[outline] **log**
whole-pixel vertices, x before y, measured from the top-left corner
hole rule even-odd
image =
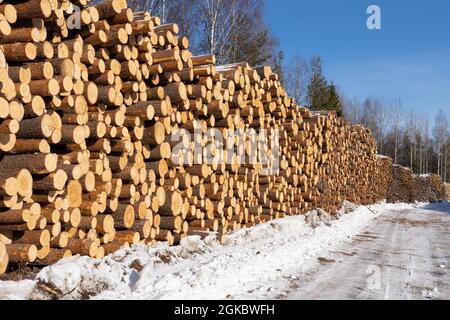
[[[36,246],[32,244],[31,244],[12,243],[14,244],[7,244],[6,246],[6,250],[9,258],[9,262],[13,262],[17,263],[24,262],[33,262],[36,260],[37,256],[37,251],[38,251]]]

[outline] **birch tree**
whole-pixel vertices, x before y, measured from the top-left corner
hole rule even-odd
[[[148,11],[153,16],[158,16],[163,24],[167,23],[170,7],[175,5],[175,1],[167,0],[128,0],[129,7],[134,9],[136,11]]]
[[[394,155],[393,160],[394,158],[394,164],[398,164],[398,152],[400,147],[401,129],[401,118],[403,115],[403,110],[402,105],[400,100],[399,100],[392,104],[391,105],[390,112],[391,126],[392,134],[393,132],[394,142],[393,151]]]
[[[296,102],[300,104],[306,103],[307,86],[308,76],[308,67],[305,61],[302,56],[296,54],[291,60],[289,64],[285,67],[284,72],[284,83],[287,91],[291,97],[295,98]]]
[[[200,49],[215,55],[219,64],[246,61],[253,65],[258,65],[268,61],[271,56],[275,42],[263,20],[264,1],[260,0],[199,0],[199,6],[198,17],[201,26],[199,31],[200,45]]]
[[[443,165],[443,153],[446,141],[447,142],[449,126],[446,114],[441,110],[439,110],[436,116],[434,128],[433,133],[435,150],[437,158],[437,174],[441,175],[444,179],[443,172],[444,174]]]
[[[158,16],[161,20],[161,24],[171,23],[175,23],[179,26],[180,34],[181,35],[188,37],[190,41],[197,39],[195,35],[199,26],[197,17],[199,0],[128,0],[129,6],[137,11],[149,11],[152,16]]]
[[[343,96],[344,118],[348,120],[350,123],[355,124],[359,124],[361,123],[361,119],[362,107],[360,100],[356,97],[352,98],[354,99],[349,99],[344,96],[346,95],[343,95]]]

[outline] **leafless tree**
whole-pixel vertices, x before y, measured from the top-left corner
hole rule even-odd
[[[433,133],[434,139],[435,151],[437,155],[437,173],[443,177],[444,177],[443,162],[443,155],[445,155],[445,148],[448,137],[449,131],[449,126],[447,116],[442,110],[439,110],[436,116],[434,128]]]
[[[199,9],[200,13],[199,18],[201,22],[201,28],[203,32],[203,36],[200,44],[202,49],[215,55],[219,62],[227,61],[232,53],[231,49],[227,42],[229,41],[233,30],[236,26],[236,18],[238,13],[237,8],[238,0],[202,0]]]
[[[352,99],[350,99],[345,97],[345,94],[341,93],[341,95],[343,98],[344,114],[344,118],[347,119],[350,123],[355,124],[361,124],[362,105],[360,101],[356,96]]]
[[[389,112],[390,114],[391,128],[393,135],[394,139],[394,143],[393,150],[394,155],[393,159],[395,164],[398,164],[398,152],[400,147],[401,125],[401,119],[403,115],[403,109],[402,104],[400,100],[394,101],[396,102],[391,103]]]
[[[169,11],[171,7],[175,5],[175,1],[167,0],[128,0],[129,7],[130,7],[137,11],[148,11],[154,16],[158,16],[163,24],[167,23]]]
[[[288,65],[284,69],[284,83],[287,91],[291,97],[295,98],[298,104],[302,104],[306,103],[307,86],[308,78],[308,68],[307,64],[301,55],[295,55],[291,60]]]
[[[200,22],[200,29],[199,36],[200,47],[203,51],[211,53],[215,55],[219,64],[224,64],[234,62],[246,61],[253,65],[257,65],[265,62],[270,58],[276,42],[271,36],[269,30],[265,24],[263,17],[264,1],[260,0],[199,0],[199,5],[198,18]]]
[[[199,25],[197,17],[198,11],[198,7],[200,0],[127,0],[130,7],[137,11],[149,11],[154,16],[158,16],[163,24],[172,22],[178,24],[180,30],[180,34],[189,38],[190,41],[195,40],[195,33],[198,31]]]

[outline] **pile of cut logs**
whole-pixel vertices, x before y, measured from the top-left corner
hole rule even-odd
[[[447,200],[447,192],[446,185],[440,176],[436,174],[427,174],[423,175],[414,175],[413,180],[412,201],[425,202],[429,202],[434,203],[439,201],[443,201]]]
[[[450,183],[445,183],[447,194],[447,200],[449,200],[450,202]]]
[[[318,207],[334,213],[345,199],[357,203],[372,203],[379,193],[372,177],[377,171],[376,143],[367,129],[349,125],[332,113],[313,112],[298,106],[286,94],[277,76],[268,66],[252,68],[246,62],[217,67],[213,55],[195,56],[188,50],[189,40],[179,35],[177,24],[161,24],[160,19],[145,12],[133,12],[124,0],[108,0],[92,6],[88,0],[18,0],[0,2],[0,273],[4,272],[9,262],[48,265],[64,257],[79,254],[98,258],[115,251],[125,244],[152,244],[160,240],[175,244],[188,235],[205,235],[214,232],[221,241],[225,233],[288,215],[298,215]],[[223,140],[210,132],[211,127],[222,134]]]
[[[393,182],[393,159],[389,157],[379,155],[377,161],[377,173],[373,176],[374,182],[373,184],[375,185],[377,190],[375,200],[377,202],[388,199],[388,193],[389,189]]]

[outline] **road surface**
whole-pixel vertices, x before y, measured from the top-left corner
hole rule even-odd
[[[339,220],[331,220],[324,216],[322,220],[316,211],[305,216],[289,217],[272,221],[249,229],[243,229],[228,235],[223,245],[212,239],[188,238],[179,246],[172,247],[162,244],[153,247],[137,246],[122,249],[110,256],[97,260],[86,257],[73,257],[41,270],[36,278],[20,281],[0,281],[0,299],[170,299],[193,300],[226,299],[231,300],[256,299],[450,299],[450,203],[432,205],[380,204],[365,207],[343,206]]]
[[[325,256],[318,259],[319,263],[311,269],[299,274],[296,281],[292,282],[281,298],[288,299],[399,299],[450,299],[450,203],[429,204],[423,208],[416,208],[405,210],[395,210],[390,213],[384,214],[375,219],[358,235]]]

